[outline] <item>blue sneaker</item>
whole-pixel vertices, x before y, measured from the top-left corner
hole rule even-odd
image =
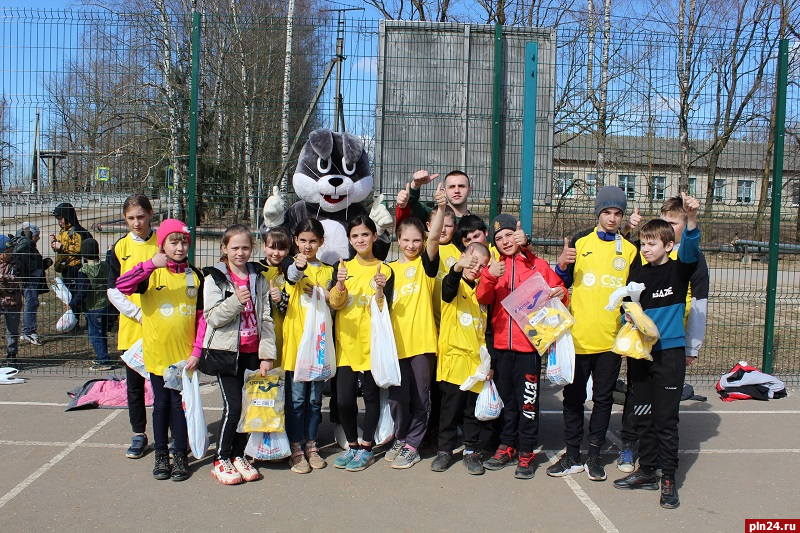
[[[346,451],[334,460],[334,467],[338,469],[345,469],[351,461],[355,458],[357,450],[347,449]]]
[[[624,443],[619,452],[619,457],[617,461],[617,466],[619,470],[625,473],[632,473],[635,469],[635,461],[636,461],[632,447],[625,444]]]
[[[352,460],[346,465],[346,470],[352,472],[363,470],[374,463],[374,452],[361,449],[359,449]]]
[[[132,437],[132,442],[131,446],[127,449],[126,453],[126,457],[132,459],[137,459],[142,457],[147,446],[148,442],[147,436],[138,434]]]

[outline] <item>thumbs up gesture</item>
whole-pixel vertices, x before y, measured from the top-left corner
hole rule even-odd
[[[398,192],[396,200],[396,208],[404,209],[408,204],[410,196],[410,183],[407,183],[405,189]]]
[[[576,249],[569,246],[569,239],[564,237],[564,246],[558,260],[558,264],[559,268],[563,271],[567,269],[568,265],[573,264],[576,262],[577,253]]]
[[[277,304],[281,301],[281,290],[275,286],[273,280],[269,280],[270,297],[273,302]]]
[[[345,281],[347,277],[347,270],[342,259],[339,259],[339,265],[337,271],[337,282],[341,285],[340,289],[342,288]]]
[[[272,195],[268,197],[263,206],[262,215],[264,220],[264,224],[267,228],[280,226],[284,221],[284,216],[286,209],[286,205],[278,187],[274,186],[272,190]]]
[[[386,275],[381,272],[381,263],[379,263],[377,267],[376,276],[375,274],[374,279],[376,286],[376,293],[380,292],[382,295],[382,291],[386,284],[387,280]]]
[[[440,181],[434,194],[434,200],[437,205],[439,209],[443,209],[446,205],[447,199],[446,194],[443,187],[443,183]]]
[[[504,262],[495,261],[494,257],[492,255],[488,266],[489,272],[493,277],[498,278],[502,277],[506,270],[506,266]]]
[[[528,237],[522,229],[520,220],[518,221],[513,236],[516,243],[519,247],[523,247],[527,245],[528,241]]]
[[[635,206],[634,212],[628,219],[628,225],[631,230],[635,230],[641,222],[642,217],[639,213],[639,208]]]
[[[697,226],[698,217],[700,206],[700,201],[684,192],[682,192],[683,205],[687,215],[687,228],[691,230]]]

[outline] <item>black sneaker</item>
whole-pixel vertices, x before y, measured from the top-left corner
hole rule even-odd
[[[559,461],[547,468],[546,472],[549,476],[556,477],[561,477],[572,474],[579,473],[584,471],[584,466],[580,459],[581,458],[574,458],[565,453],[559,460]]]
[[[663,476],[661,479],[661,491],[660,504],[662,508],[669,509],[674,509],[679,507],[680,503],[674,476]]]
[[[635,489],[658,490],[658,483],[654,472],[648,475],[643,472],[641,467],[637,470],[625,477],[614,481],[614,487],[620,489]]]
[[[534,462],[535,458],[535,454],[531,453],[519,453],[518,465],[515,471],[515,478],[520,479],[530,479],[534,477],[535,466]]]
[[[132,441],[131,446],[127,449],[126,453],[126,457],[133,459],[137,459],[143,456],[148,443],[147,435],[142,434],[137,434],[132,437]]]
[[[595,456],[593,457],[589,456],[585,464],[585,469],[587,472],[589,479],[593,481],[603,481],[607,479],[605,470],[604,470],[603,466],[599,464],[599,457]]]
[[[165,450],[161,451],[157,450],[155,452],[155,465],[153,471],[153,477],[158,480],[165,480],[170,478],[171,474],[170,464],[168,452]]]
[[[175,451],[173,463],[171,471],[171,479],[174,481],[184,481],[190,477],[190,473],[188,469],[188,459],[185,451]]]
[[[467,470],[470,475],[481,475],[485,473],[485,469],[482,462],[480,453],[473,453],[465,454],[462,460]]]
[[[452,453],[445,451],[438,451],[436,456],[431,464],[431,470],[435,472],[442,472],[446,471],[450,464],[452,457]]]
[[[517,456],[515,448],[500,444],[493,456],[482,464],[486,469],[495,471],[503,468],[508,465],[517,464]]]

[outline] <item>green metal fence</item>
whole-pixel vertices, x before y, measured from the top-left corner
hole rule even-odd
[[[441,173],[460,168],[472,176],[472,210],[486,217],[495,212],[525,213],[542,256],[554,263],[564,237],[592,225],[593,193],[603,184],[620,185],[645,218],[656,217],[662,201],[684,189],[702,199],[702,243],[711,271],[708,329],[699,364],[690,371],[696,380],[712,379],[743,359],[762,366],[766,331],[773,372],[795,383],[800,372],[797,317],[800,181],[797,84],[789,84],[785,102],[787,131],[780,190],[773,192],[779,41],[746,37],[733,31],[708,32],[689,55],[679,36],[645,31],[606,35],[577,26],[552,29],[356,20],[332,13],[328,19],[297,16],[290,22],[266,5],[253,12],[165,13],[122,14],[79,11],[4,11],[0,17],[0,73],[2,80],[0,131],[2,232],[14,232],[27,220],[43,229],[39,249],[50,256],[47,236],[57,230],[51,211],[58,202],[70,201],[104,249],[126,233],[120,206],[129,193],[142,192],[153,198],[156,218],[181,217],[197,231],[195,263],[204,267],[216,260],[220,231],[235,221],[257,226],[261,206],[274,185],[291,188],[292,163],[310,130],[318,127],[343,128],[361,137],[370,155],[377,192],[386,193],[388,207],[417,167]],[[19,360],[40,372],[80,371],[93,356],[84,326],[62,335],[53,328],[64,307],[51,292],[42,296],[37,325],[45,345],[20,344]],[[769,299],[770,266],[774,272],[774,305]],[[117,342],[113,331],[108,335],[113,354]],[[291,53],[287,56],[287,29],[291,29]],[[770,233],[770,215],[778,228]],[[422,192],[429,200],[433,186]]]

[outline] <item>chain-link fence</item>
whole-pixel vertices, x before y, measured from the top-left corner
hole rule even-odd
[[[781,220],[774,336],[774,373],[787,376],[800,374],[798,354],[798,273],[800,181],[797,84],[789,85],[786,141],[780,205],[772,205],[773,162],[778,42],[745,33],[709,31],[690,42],[680,36],[647,32],[617,34],[577,27],[548,29],[356,20],[340,17],[285,19],[264,6],[260,12],[205,13],[199,23],[199,47],[192,47],[192,17],[156,12],[124,14],[65,11],[4,11],[0,25],[2,92],[0,127],[2,233],[15,233],[25,221],[41,228],[40,252],[52,258],[48,236],[59,232],[52,210],[60,202],[70,202],[104,250],[127,231],[120,208],[126,195],[140,191],[153,199],[155,222],[170,216],[196,221],[195,265],[208,266],[217,259],[220,232],[234,221],[257,227],[261,206],[275,185],[291,189],[294,162],[309,132],[318,127],[345,130],[361,138],[370,156],[376,193],[385,192],[389,208],[416,168],[443,173],[459,168],[472,176],[472,210],[488,219],[492,212],[533,213],[528,223],[541,255],[554,264],[564,237],[591,226],[594,191],[603,184],[619,185],[645,219],[658,216],[660,204],[683,189],[702,199],[702,244],[711,272],[708,329],[695,377],[719,375],[741,358],[760,366],[764,349],[770,214],[777,209]],[[51,291],[40,296],[37,330],[43,346],[20,341],[18,359],[41,370],[63,372],[65,362],[93,360],[84,320],[72,333],[58,333],[54,325],[65,309]],[[196,161],[190,161],[193,118],[196,122]],[[113,360],[117,343],[113,326],[108,340]],[[789,76],[796,76],[798,58],[791,54]],[[196,109],[190,104],[193,83],[199,93]]]

